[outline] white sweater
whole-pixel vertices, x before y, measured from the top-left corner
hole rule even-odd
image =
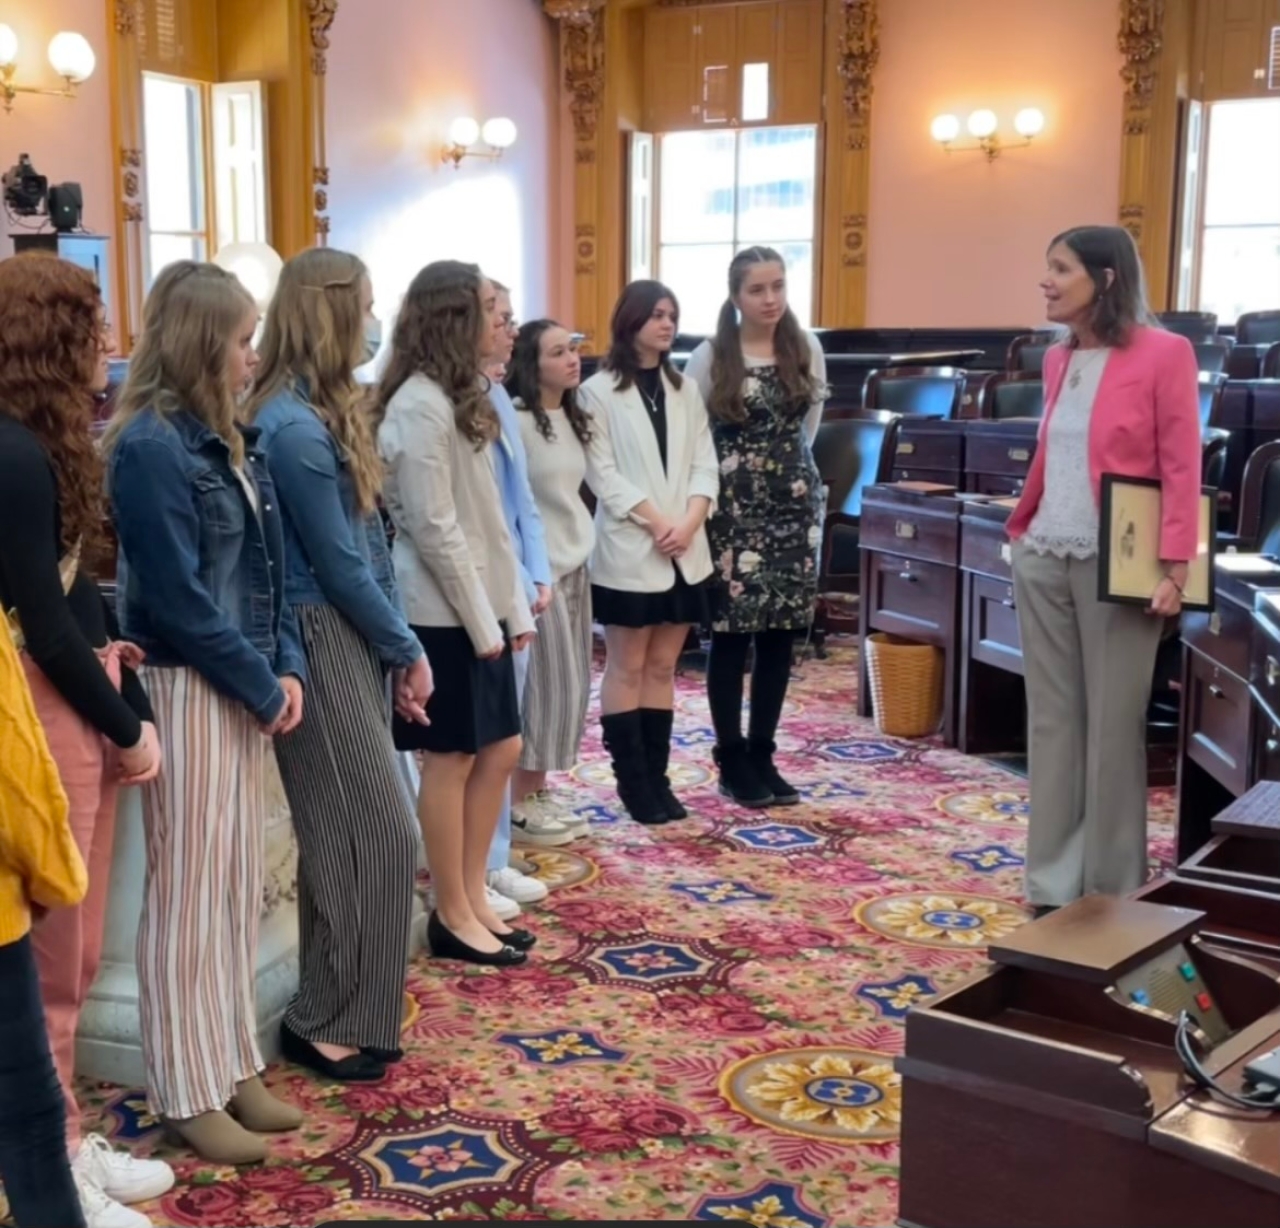
[[[558,409],[548,411],[552,424],[552,439],[545,438],[538,429],[534,415],[517,405],[521,435],[527,456],[529,480],[543,524],[546,544],[553,580],[557,581],[584,566],[594,545],[595,532],[591,514],[580,495],[587,469],[587,454],[563,411]]]

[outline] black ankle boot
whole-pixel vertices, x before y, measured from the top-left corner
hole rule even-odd
[[[688,817],[687,811],[672,791],[667,773],[673,724],[673,714],[670,710],[640,709],[641,725],[646,760],[654,792],[661,803],[669,820],[678,820]]]
[[[781,805],[794,805],[800,802],[800,795],[797,789],[782,777],[775,766],[773,757],[776,752],[776,744],[771,740],[751,738],[748,741],[748,758],[756,775],[772,795],[774,804]]]
[[[719,793],[739,804],[751,808],[767,808],[773,801],[773,795],[757,774],[750,761],[746,742],[738,742],[714,748],[713,757],[720,771]]]
[[[633,711],[602,716],[601,721],[603,745],[611,757],[619,798],[632,819],[646,825],[658,825],[668,821],[667,809],[655,792],[645,751],[640,710]]]

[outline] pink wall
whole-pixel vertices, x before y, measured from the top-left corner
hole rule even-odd
[[[897,0],[881,5],[880,62],[876,71],[872,126],[867,323],[873,326],[1024,326],[1042,321],[1042,300],[1037,288],[1045,246],[1054,233],[1077,223],[1116,223],[1119,204],[1119,168],[1123,93],[1116,40],[1118,20],[1116,0],[1072,0],[1068,3],[1020,0]],[[972,110],[989,107],[1001,118],[1001,132],[1013,135],[1012,116],[1024,106],[1037,106],[1046,115],[1045,131],[1030,148],[1007,151],[992,164],[976,153],[946,153],[930,138],[930,122],[939,113],[954,113],[964,121]]]
[[[20,84],[53,87],[59,84],[47,60],[48,39],[61,30],[77,31],[87,38],[98,57],[95,74],[81,86],[76,101],[20,94],[10,115],[0,115],[0,171],[9,169],[22,151],[29,154],[38,172],[48,177],[50,183],[80,182],[85,197],[84,221],[87,228],[97,233],[114,234],[113,175],[111,148],[109,76],[107,58],[107,6],[103,0],[42,0],[0,8],[0,20],[12,27],[19,38],[19,58],[14,79]],[[12,254],[7,218],[0,239],[0,257]]]
[[[455,258],[476,262],[512,288],[515,310],[522,319],[560,307],[558,263],[560,192],[556,31],[536,0],[355,0],[340,5],[332,33],[327,93],[330,245],[356,252],[369,264],[381,315],[388,318],[417,269],[432,259]],[[497,164],[468,158],[457,171],[439,161],[451,121],[462,114],[478,119],[508,116],[519,126],[518,141]]]

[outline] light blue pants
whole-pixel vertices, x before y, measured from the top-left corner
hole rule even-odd
[[[506,790],[497,828],[490,849],[487,866],[490,873],[508,867],[511,845],[511,787],[509,782]],[[531,651],[527,648],[512,654],[515,675],[518,704],[523,710],[523,699]]]

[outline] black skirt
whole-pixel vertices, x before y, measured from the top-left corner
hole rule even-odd
[[[673,563],[674,584],[670,589],[660,592],[641,592],[625,591],[592,584],[593,617],[600,625],[634,628],[672,624],[676,625],[691,624],[702,626],[708,623],[707,581],[691,586]]]
[[[401,751],[425,751],[438,754],[476,754],[486,746],[521,734],[521,716],[510,644],[506,642],[502,655],[490,661],[477,658],[468,632],[462,627],[412,627],[426,653],[434,678],[434,689],[426,710],[432,724],[423,726],[396,715],[393,720],[394,745]]]

